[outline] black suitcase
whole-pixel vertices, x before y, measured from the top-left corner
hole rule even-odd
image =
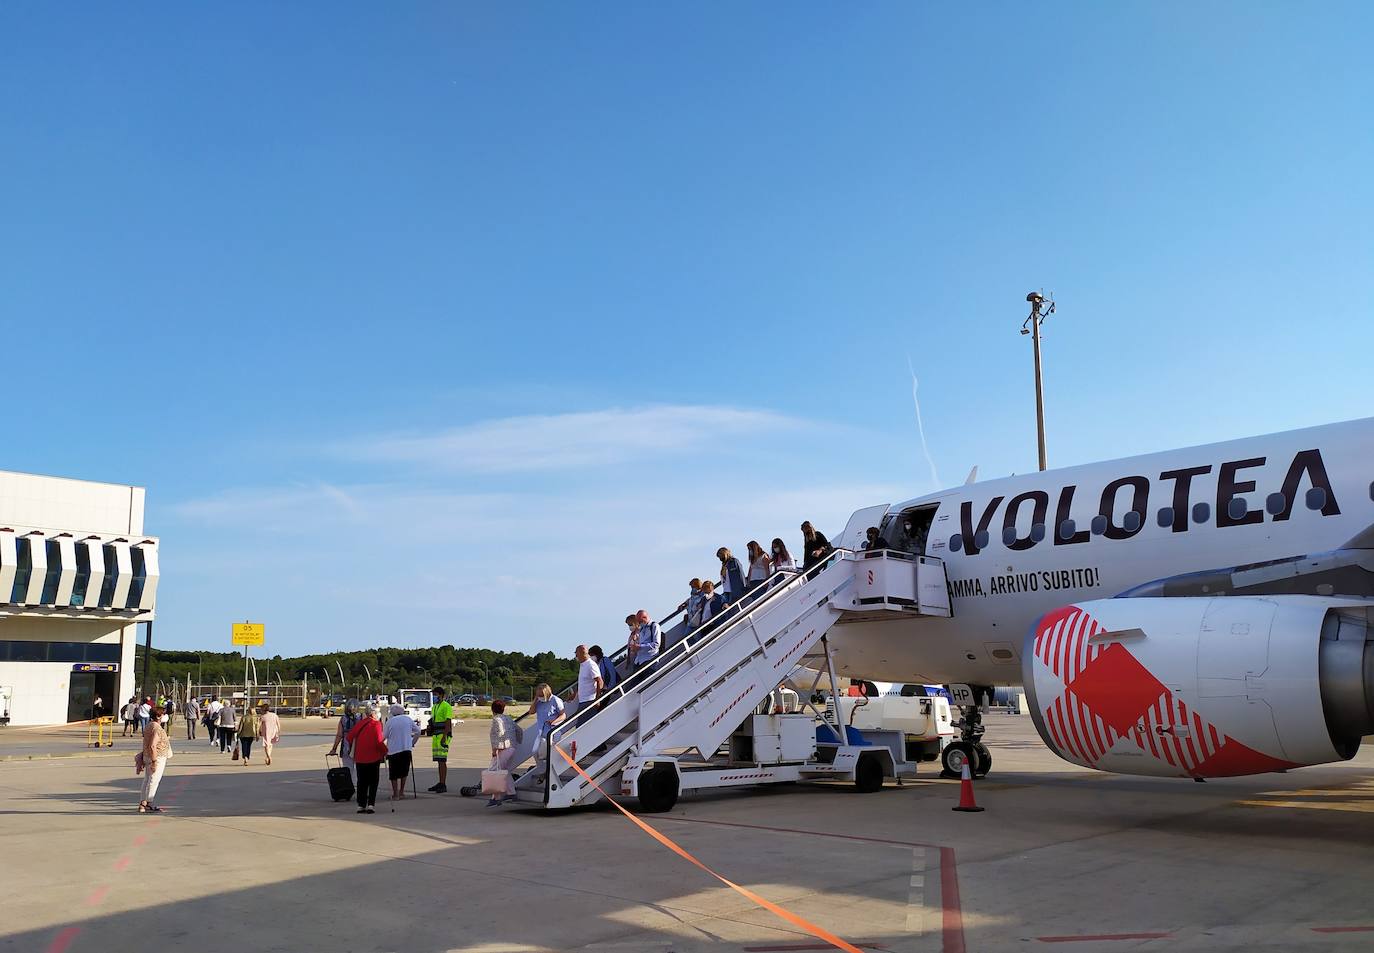
[[[351,799],[356,794],[350,770],[340,762],[340,767],[328,768],[328,757],[326,757],[327,771],[327,779],[332,799],[337,802]]]

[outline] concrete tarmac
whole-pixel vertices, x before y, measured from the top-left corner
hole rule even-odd
[[[0,952],[87,953],[161,948],[262,953],[505,953],[509,951],[792,951],[830,948],[666,850],[607,805],[550,815],[422,791],[436,779],[423,738],[417,764],[421,797],[392,805],[385,776],[375,816],[329,801],[322,757],[332,723],[288,724],[294,743],[277,749],[273,765],[233,763],[204,744],[178,740],[160,796],[164,815],[140,816],[130,755],[1,763]],[[1136,950],[1370,950],[1374,942],[1374,752],[1347,764],[1203,784],[1103,775],[1069,766],[1042,748],[1027,717],[989,717],[995,771],[976,788],[984,814],[955,814],[959,785],[927,771],[915,781],[864,796],[841,784],[810,784],[685,797],[672,812],[645,818],[712,869],[865,949],[950,952],[1069,948],[1077,953]],[[455,737],[449,790],[473,781],[487,759],[486,722],[468,722]]]

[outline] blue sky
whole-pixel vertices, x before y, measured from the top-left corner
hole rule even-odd
[[[1047,409],[1051,466],[1369,415],[1374,286],[1374,73],[1366,51],[1374,14],[1365,4],[982,4],[962,10],[927,4],[326,4],[210,7],[4,5],[0,16],[0,305],[11,406],[0,467],[148,486],[148,531],[164,539],[158,642],[176,647],[227,647],[230,620],[261,619],[280,654],[377,645],[465,644],[567,652],[578,640],[620,640],[626,611],[674,606],[689,576],[711,572],[715,547],[796,534],[801,518],[837,532],[852,509],[934,489],[915,431],[908,360],[919,378],[926,433],[943,483],[1035,467],[1029,340],[1017,335],[1029,289],[1053,291],[1061,308],[1046,327]]]

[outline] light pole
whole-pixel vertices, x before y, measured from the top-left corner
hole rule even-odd
[[[489,671],[486,664],[480,660],[476,663],[483,668],[486,690],[485,694],[489,699],[491,696]]]
[[[1044,417],[1040,331],[1041,323],[1056,310],[1052,296],[1048,299],[1038,292],[1031,292],[1025,297],[1031,306],[1030,314],[1023,323],[1021,334],[1032,336],[1033,344],[1039,470],[1043,471],[1047,469],[1047,461]]]

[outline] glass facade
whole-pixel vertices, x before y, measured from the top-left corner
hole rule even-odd
[[[27,537],[22,537],[16,540],[17,552],[17,568],[15,573],[10,602],[15,603],[23,603],[26,597],[32,571],[31,544],[31,539]]]
[[[44,605],[51,605],[55,604],[62,568],[61,544],[54,540],[46,540],[45,544],[46,556],[46,568],[44,582],[39,602]]]
[[[120,645],[115,643],[44,642],[0,640],[0,662],[95,662],[108,663],[120,661]]]
[[[84,605],[86,593],[89,585],[91,571],[89,549],[83,544],[78,544],[75,549],[76,555],[77,570],[72,591],[69,602],[71,606],[79,607]]]

